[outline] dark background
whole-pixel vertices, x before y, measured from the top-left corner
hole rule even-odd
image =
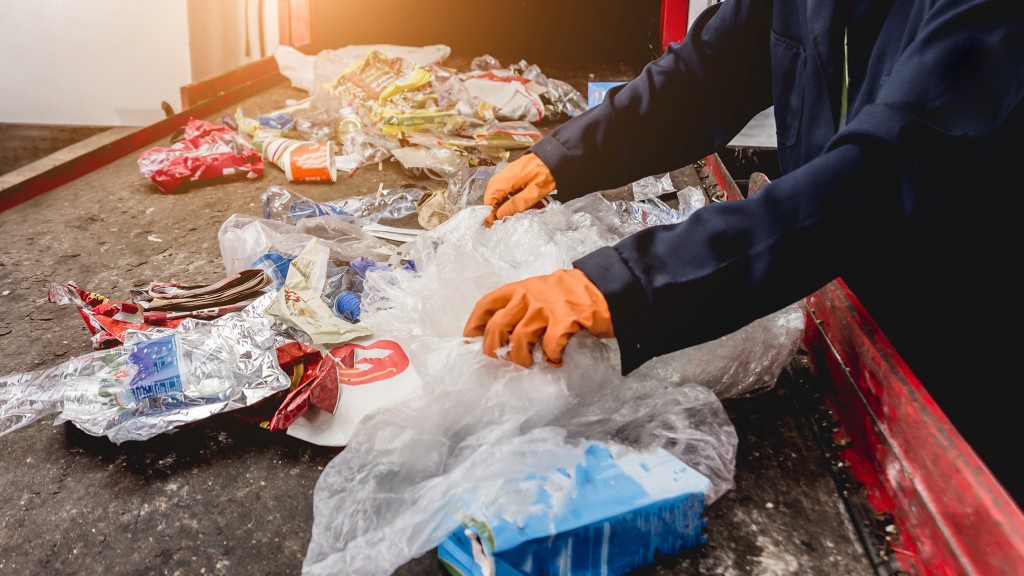
[[[638,69],[660,54],[659,0],[564,0],[550,1],[524,0],[502,1],[433,0],[424,2],[407,0],[315,0],[311,6],[313,44],[321,48],[334,48],[355,44],[399,44],[413,46],[444,44],[451,47],[453,56],[473,57],[485,54],[494,55],[504,66],[522,60],[540,65],[556,61],[561,64],[621,63]]]

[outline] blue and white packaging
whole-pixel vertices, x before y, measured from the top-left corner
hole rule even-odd
[[[495,576],[541,574],[603,575],[612,576],[622,575],[706,543],[705,496],[712,486],[707,478],[665,450],[642,452],[595,443],[587,448],[584,460],[571,471],[563,469],[523,478],[522,483],[539,485],[534,503],[517,515],[502,509],[489,509],[478,512],[438,547],[438,557],[452,575]]]
[[[588,82],[588,108],[593,108],[603,101],[608,90],[615,86],[621,85],[627,83],[620,81],[606,81],[602,82]]]

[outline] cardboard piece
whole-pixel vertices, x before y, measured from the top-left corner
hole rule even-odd
[[[525,483],[540,483],[535,500],[523,517],[514,517],[510,510],[490,509],[478,512],[438,547],[438,557],[452,574],[483,576],[526,575],[530,574],[623,575],[706,542],[704,511],[706,494],[710,488],[710,480],[665,450],[642,452],[595,443],[588,447],[584,460],[571,471],[561,469],[521,479]]]

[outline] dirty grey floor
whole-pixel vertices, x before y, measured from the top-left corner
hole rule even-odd
[[[313,488],[323,468],[339,451],[266,431],[232,414],[221,414],[166,436],[118,445],[89,435],[68,424],[52,426],[49,418],[0,438],[0,574],[299,574],[311,532]],[[217,240],[218,227],[232,213],[260,214],[259,195],[270,185],[283,185],[313,199],[326,200],[364,194],[412,180],[399,168],[390,163],[329,184],[292,184],[272,165],[261,179],[200,187],[169,196],[161,193],[139,174],[134,158],[150,145],[110,165],[0,214],[0,374],[38,370],[91,351],[87,331],[75,310],[46,302],[48,283],[74,280],[81,286],[120,300],[153,281],[208,283],[224,277]],[[740,435],[736,487],[707,509],[709,544],[680,558],[667,559],[646,573],[679,575],[874,574],[874,570],[850,520],[800,402],[800,385],[785,377],[775,389],[754,398],[730,401],[726,406]],[[275,110],[287,97],[300,98],[306,94],[282,85],[250,100],[261,110]],[[397,573],[405,576],[445,574],[432,552],[404,565]],[[548,75],[585,87],[586,75],[574,70],[544,69]],[[615,73],[627,80],[627,70],[603,71],[603,79]]]

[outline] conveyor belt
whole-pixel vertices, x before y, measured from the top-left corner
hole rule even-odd
[[[266,431],[225,413],[172,434],[118,446],[66,424],[54,427],[45,420],[0,438],[0,519],[0,573],[213,574],[299,574],[312,527],[312,489],[323,468],[339,452]],[[271,164],[262,179],[213,185],[164,196],[138,173],[137,153],[168,141],[160,138],[103,167],[0,214],[0,374],[41,369],[91,351],[87,331],[75,310],[46,302],[48,283],[73,280],[83,287],[117,298],[157,280],[204,284],[223,277],[216,230],[231,213],[260,214],[259,195],[274,183],[321,201],[359,195],[411,181],[410,176],[391,163],[362,170],[331,185],[291,183]],[[740,436],[735,488],[708,509],[708,546],[681,558],[667,559],[654,571],[659,574],[870,574],[875,571],[836,488],[806,411],[793,400],[793,385],[785,377],[776,389],[752,398],[729,401],[726,405]],[[246,105],[269,111],[305,93],[280,84],[247,100]],[[398,574],[445,574],[434,556],[429,554],[404,566]],[[544,72],[584,89],[591,70],[550,68]],[[676,182],[701,184],[701,165],[675,171]],[[600,79],[622,79],[628,70],[596,70]],[[211,121],[233,111],[233,105],[208,115]]]

